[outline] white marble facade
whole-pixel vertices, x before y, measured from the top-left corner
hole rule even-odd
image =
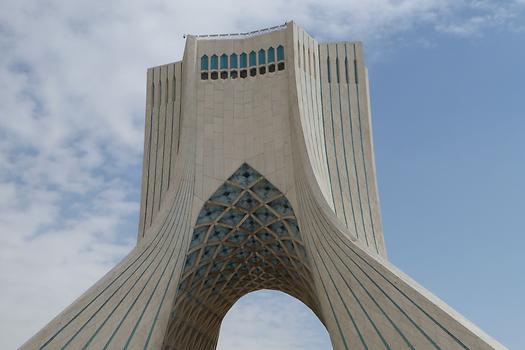
[[[308,305],[327,328],[334,349],[505,349],[498,343],[388,262],[383,236],[375,172],[367,75],[361,42],[319,43],[293,22],[269,30],[232,36],[188,36],[182,61],[148,69],[141,207],[137,246],[119,264],[26,343],[21,349],[150,349],[215,350],[222,319],[231,306],[246,293],[264,288],[284,291]]]

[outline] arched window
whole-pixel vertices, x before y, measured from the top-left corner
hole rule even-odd
[[[203,55],[201,58],[201,70],[208,70],[208,68],[209,60],[207,55]]]
[[[230,55],[230,67],[231,69],[235,69],[238,68],[238,58],[236,53]]]
[[[240,56],[240,68],[246,68],[247,66],[247,55],[246,53],[242,53]]]
[[[281,45],[280,44],[277,48],[277,60],[280,61],[284,60],[284,47]]]
[[[268,62],[270,63],[275,62],[275,49],[272,47],[271,46],[268,50]]]
[[[259,65],[263,65],[266,64],[266,54],[264,49],[260,49],[258,52],[258,63]]]
[[[256,55],[255,51],[251,51],[249,55],[249,61],[250,67],[255,66],[257,65],[256,60]]]
[[[216,55],[212,55],[211,58],[211,69],[213,70],[217,70],[218,68],[218,56]]]
[[[222,54],[220,58],[220,68],[223,69],[228,69],[228,56],[226,54]]]

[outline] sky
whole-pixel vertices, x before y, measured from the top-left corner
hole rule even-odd
[[[320,41],[363,40],[369,74],[376,161],[384,231],[390,261],[510,349],[525,349],[525,279],[524,230],[525,192],[525,0],[347,0],[192,1],[1,0],[0,13],[0,349],[15,349],[53,318],[130,251],[136,242],[143,140],[146,68],[182,59],[184,33],[202,34],[250,31],[294,20]],[[281,293],[262,291],[244,296],[225,317],[219,341],[219,349],[263,350],[332,349],[326,331],[311,311],[295,299]]]

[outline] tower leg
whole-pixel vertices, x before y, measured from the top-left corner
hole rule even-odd
[[[506,349],[495,341],[387,261],[378,255],[361,247],[336,225],[330,216],[323,212],[309,193],[307,188],[299,186],[300,222],[301,229],[309,253],[311,268],[323,316],[333,344],[334,349],[444,349],[448,350],[461,349]]]

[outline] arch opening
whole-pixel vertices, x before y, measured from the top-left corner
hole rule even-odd
[[[319,318],[320,310],[312,283],[311,272],[307,262],[306,252],[294,211],[285,195],[252,167],[244,163],[204,204],[197,218],[166,334],[163,349],[216,349],[221,322],[228,311],[242,296],[252,292],[267,289],[283,292],[299,300],[310,308]]]
[[[222,323],[217,348],[218,350],[237,349],[307,350],[332,350],[332,345],[326,328],[317,316],[305,305],[299,300],[284,293],[271,290],[262,290],[247,294],[238,300],[227,313]]]

